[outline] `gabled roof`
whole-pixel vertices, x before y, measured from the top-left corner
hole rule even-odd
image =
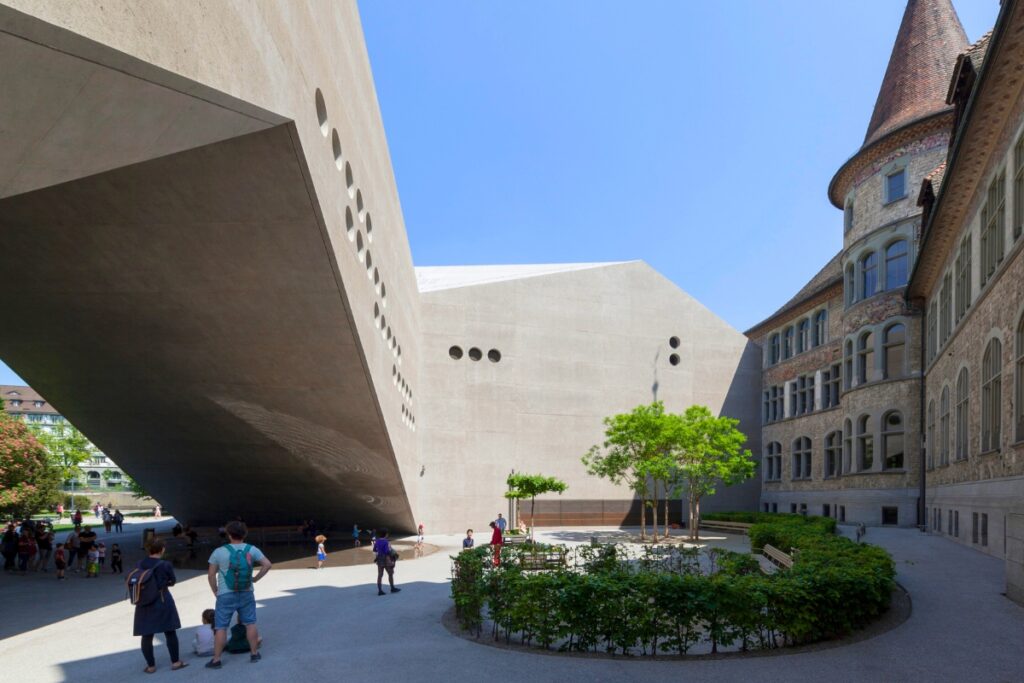
[[[838,282],[842,282],[842,272],[841,257],[843,252],[839,251],[836,255],[831,258],[819,272],[812,277],[805,286],[800,289],[791,299],[769,316],[745,332],[748,336],[753,332],[798,306],[809,299]]]
[[[533,277],[618,265],[628,262],[605,262],[599,263],[549,264],[509,265],[453,266],[415,267],[415,273],[419,291],[426,292],[500,282]]]
[[[918,196],[917,203],[918,206],[923,206],[926,200],[928,191],[932,193],[932,198],[937,195],[944,178],[947,164],[944,160],[943,162],[925,176],[922,182],[922,186]]]
[[[950,0],[909,0],[899,29],[865,137],[864,147],[905,125],[947,109],[946,94],[956,61],[956,56],[966,51],[969,45],[963,28]]]

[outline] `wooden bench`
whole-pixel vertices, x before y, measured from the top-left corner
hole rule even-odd
[[[528,535],[520,534],[515,535],[507,535],[503,537],[503,544],[511,546],[512,545],[523,545],[527,543],[529,539]]]
[[[566,562],[565,550],[555,550],[553,551],[539,551],[527,553],[523,553],[519,558],[520,566],[523,571],[537,571],[551,569],[557,569],[565,566]]]
[[[763,548],[763,556],[781,568],[792,568],[794,561],[792,556],[769,544],[765,544]]]
[[[745,533],[749,532],[752,524],[748,523],[708,520],[700,520],[700,528],[711,528],[734,532]]]

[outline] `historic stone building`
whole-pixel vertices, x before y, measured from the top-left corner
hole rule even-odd
[[[829,199],[843,211],[843,248],[793,299],[747,334],[763,347],[762,396],[763,510],[830,515],[847,522],[920,526],[1008,560],[1008,590],[1019,600],[1024,593],[1024,259],[1020,258],[1024,221],[1024,103],[1021,73],[1024,62],[1024,2],[1004,0],[995,29],[970,46],[950,0],[909,0],[862,147],[838,170],[829,187]]]
[[[914,189],[945,159],[955,112],[946,102],[946,90],[958,55],[969,47],[966,36],[949,0],[911,0],[908,4],[861,148],[838,170],[829,187],[829,200],[843,211],[843,247],[801,292],[774,314],[747,333],[763,346],[762,447],[764,452],[762,510],[829,515],[842,521],[914,526],[918,521],[920,474],[920,389],[921,317],[904,299],[909,275],[917,256],[921,214]]]
[[[1024,244],[1024,138],[1024,1],[1005,0],[993,31],[957,57],[946,99],[955,111],[948,154],[925,179],[918,198],[924,214],[918,260],[910,280],[907,296],[923,314],[926,342],[922,361],[925,375],[921,403],[925,412],[924,502],[927,526],[935,532],[1007,560],[1008,595],[1024,601],[1024,258],[1020,257]]]

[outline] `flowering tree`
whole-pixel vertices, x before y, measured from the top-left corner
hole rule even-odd
[[[60,471],[52,466],[46,450],[38,441],[23,422],[0,411],[0,515],[28,516],[46,508],[59,499]]]

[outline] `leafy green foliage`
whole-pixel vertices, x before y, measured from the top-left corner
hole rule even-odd
[[[645,545],[640,549],[612,545],[582,546],[565,551],[569,561],[561,568],[539,572],[524,572],[519,557],[533,551],[528,547],[503,547],[499,566],[493,566],[493,549],[487,545],[453,557],[452,595],[460,625],[480,636],[484,622],[490,621],[492,637],[552,649],[633,654],[685,654],[702,641],[716,651],[720,648],[763,649],[838,637],[864,625],[887,609],[896,571],[887,552],[834,535],[834,520],[796,515],[753,515],[752,546],[767,539],[782,548],[797,548],[795,567],[765,576],[752,555],[716,549],[710,554],[711,566],[701,571],[696,561],[697,550]]]
[[[534,525],[534,510],[536,496],[548,493],[556,493],[561,494],[569,487],[565,482],[556,478],[537,474],[511,473],[505,482],[509,488],[504,495],[507,499],[520,500],[529,498],[531,502],[531,529]]]
[[[91,457],[95,449],[86,437],[74,426],[67,424],[59,424],[47,429],[34,424],[31,428],[36,438],[45,448],[53,465],[59,469],[62,481],[78,480],[82,474],[80,466]]]
[[[46,450],[21,420],[0,412],[0,515],[26,517],[51,507],[59,499],[60,473],[50,462]]]

